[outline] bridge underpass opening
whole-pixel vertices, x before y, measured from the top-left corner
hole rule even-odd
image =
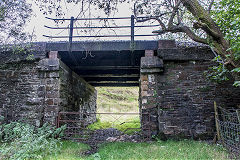
[[[123,132],[130,134],[139,131],[141,127],[140,122],[139,105],[138,101],[139,97],[139,87],[96,87],[97,93],[97,122],[90,125],[90,128],[101,129],[111,128],[115,128]]]
[[[141,131],[149,131],[144,133],[144,138],[149,138],[151,135],[148,126],[150,120],[148,115],[143,115],[139,110],[139,103],[138,105],[139,94],[140,60],[145,54],[145,50],[137,50],[133,51],[129,50],[110,50],[104,51],[100,50],[98,51],[93,51],[89,52],[83,51],[74,51],[70,53],[66,51],[59,51],[59,57],[70,69],[82,78],[89,84],[98,90],[98,101],[95,113],[79,113],[80,115],[79,119],[86,120],[88,116],[91,120],[86,123],[79,122],[86,130],[93,130],[107,128],[116,128],[127,133],[135,133],[135,131],[140,131],[136,134],[141,134],[143,135]],[[104,98],[100,96],[105,96],[105,102],[101,102]],[[144,125],[141,123],[144,118]],[[81,130],[79,133],[83,135]],[[76,124],[72,126],[74,128]]]

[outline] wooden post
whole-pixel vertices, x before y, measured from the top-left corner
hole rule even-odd
[[[215,119],[216,127],[217,135],[217,139],[220,140],[221,139],[220,135],[220,131],[219,128],[220,130],[218,122],[219,118],[217,106],[216,101],[214,101],[214,105]]]
[[[240,109],[237,109],[236,111],[239,124],[240,124]]]

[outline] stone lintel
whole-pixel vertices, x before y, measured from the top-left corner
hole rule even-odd
[[[162,59],[158,58],[160,57],[154,56],[152,57],[142,57],[141,60],[141,73],[151,73],[162,72],[163,70],[163,63]]]
[[[162,58],[163,60],[174,61],[189,61],[212,60],[214,57],[214,55],[210,49],[211,48],[204,47],[206,48],[198,48],[200,49],[194,48],[176,49],[171,48],[159,49],[158,50],[158,57]]]
[[[48,59],[43,59],[39,61],[39,65],[37,66],[38,70],[45,71],[58,71],[59,69],[59,59],[50,59],[46,58]]]
[[[140,71],[142,74],[146,73],[144,74],[151,73],[158,73],[163,72],[163,69],[161,68],[151,68],[149,69],[141,69]]]

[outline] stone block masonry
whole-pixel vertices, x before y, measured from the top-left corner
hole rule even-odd
[[[85,126],[92,123],[96,121],[96,114],[84,114],[87,113],[96,113],[96,109],[97,105],[96,102],[97,96],[97,92],[95,88],[87,83],[85,80],[80,77],[62,62],[60,62],[60,73],[59,71],[60,77],[60,99],[59,104],[61,112],[62,111],[74,112],[78,112],[82,113],[78,117],[85,120],[83,121]]]
[[[217,100],[217,104],[223,107],[233,107],[240,103],[240,92],[238,88],[232,86],[232,82],[220,85],[221,84],[215,84],[207,80],[204,75],[204,71],[208,70],[208,67],[212,65],[212,61],[189,61],[183,62],[164,62],[164,73],[155,76],[157,83],[156,91],[158,98],[157,98],[159,121],[159,131],[170,137],[187,137],[204,139],[213,138],[215,130],[214,115],[213,102]]]
[[[166,137],[204,139],[213,138],[215,130],[213,103],[215,101],[223,107],[233,108],[240,104],[240,92],[239,88],[233,87],[231,82],[220,84],[216,84],[207,80],[204,73],[208,68],[215,64],[211,61],[214,56],[210,49],[205,46],[191,47],[176,46],[175,41],[159,41],[158,46],[153,43],[145,43],[151,46],[145,46],[145,49],[151,49],[145,51],[145,56],[141,57],[140,74],[140,78],[139,107],[142,114],[141,121],[144,131],[148,132],[150,127],[152,135],[160,134]],[[96,112],[96,103],[97,93],[95,89],[75,73],[58,58],[58,52],[51,51],[47,53],[43,43],[34,55],[35,59],[30,61],[26,61],[26,56],[16,55],[6,52],[0,53],[0,115],[5,117],[5,121],[11,121],[20,120],[40,126],[45,122],[55,125],[55,121],[57,116],[60,111],[87,112]],[[95,115],[82,114],[82,117],[76,117],[84,119],[83,125],[87,125],[97,120]]]
[[[96,112],[96,102],[97,94],[96,90],[76,74],[73,72],[57,58],[57,52],[50,52],[48,57],[44,57],[42,53],[40,58],[38,58],[31,61],[26,61],[25,59],[14,61],[9,60],[5,63],[1,61],[0,72],[0,115],[4,117],[7,122],[18,120],[21,120],[39,126],[46,122],[55,125],[57,116],[59,111]],[[85,118],[88,119],[85,123],[91,123],[96,120],[96,116]]]
[[[197,51],[195,47],[191,48],[181,48],[173,47],[173,44],[169,45],[165,45],[159,44],[159,48],[157,56],[154,56],[154,52],[148,51],[145,52],[145,57],[142,57],[141,62],[140,89],[140,111],[143,113],[151,113],[151,129],[153,135],[159,134],[164,138],[170,137],[179,139],[180,138],[208,139],[214,137],[215,128],[213,102],[217,100],[217,104],[223,107],[236,107],[240,102],[240,92],[239,88],[233,87],[231,82],[221,84],[217,84],[209,81],[204,74],[213,63],[211,60],[213,57],[213,53],[206,47],[199,48]],[[169,46],[172,48],[165,48]]]

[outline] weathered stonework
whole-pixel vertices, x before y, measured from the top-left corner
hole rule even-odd
[[[145,50],[145,57],[141,57],[141,68],[140,73],[141,71],[140,80],[140,96],[139,98],[140,102],[139,107],[140,105],[140,113],[142,113],[141,121],[142,125],[142,126],[146,126],[146,123],[150,128],[152,133],[150,134],[156,135],[158,132],[158,121],[157,116],[158,118],[157,98],[157,94],[156,90],[157,82],[155,79],[156,74],[163,72],[163,60],[156,56],[154,56],[154,51],[149,50]],[[148,118],[144,118],[145,115],[150,116],[150,124]]]
[[[165,48],[159,48],[158,57],[154,57],[152,53],[152,58],[150,58],[148,53],[142,58],[141,65],[140,88],[140,110],[143,112],[150,112],[152,117],[157,117],[157,133],[165,137],[184,138],[198,138],[202,139],[213,138],[215,130],[214,117],[213,102],[217,100],[217,104],[221,105],[224,107],[233,107],[240,103],[240,92],[238,88],[232,86],[232,82],[220,85],[221,84],[216,84],[207,80],[204,74],[213,63],[211,60],[213,57],[213,53],[206,47],[197,50],[193,48],[170,49],[166,48],[167,45],[162,45],[158,45]],[[161,58],[162,66],[157,63],[154,59],[158,59]],[[156,134],[155,125],[152,125],[152,134]],[[155,68],[158,68],[159,73]]]
[[[34,61],[27,63],[9,63],[8,66],[4,66],[8,68],[0,69],[0,114],[5,117],[5,120],[10,121],[17,120],[21,119],[28,122],[33,123],[38,126],[40,125],[41,118],[42,120],[45,101],[44,96],[40,93],[41,87],[41,79],[39,79],[39,75],[37,67],[38,65],[38,61]]]
[[[166,137],[187,138],[199,138],[203,139],[212,138],[215,130],[213,107],[213,101],[216,101],[219,106],[232,108],[240,104],[240,89],[232,86],[232,82],[219,85],[208,81],[204,75],[204,71],[207,71],[209,66],[214,65],[211,60],[214,56],[210,49],[205,46],[197,47],[177,47],[174,41],[159,41],[157,52],[154,43],[146,43],[151,46],[145,46],[146,49],[154,47],[154,50],[145,50],[145,56],[141,58],[141,63],[139,103],[140,111],[142,114],[141,121],[144,131],[148,132],[150,127],[152,135],[160,134]],[[47,53],[45,44],[40,43],[40,47],[34,53],[34,60],[30,61],[26,61],[26,55],[15,55],[8,52],[4,52],[0,54],[0,115],[5,117],[5,121],[22,120],[40,127],[45,122],[56,124],[55,120],[60,111],[71,111],[84,113],[76,117],[84,119],[84,126],[96,121],[96,115],[83,114],[87,112],[96,112],[96,90],[90,85],[75,73],[58,58],[58,53],[52,51]],[[81,45],[75,44],[74,50],[77,51]],[[106,45],[104,48],[109,50],[115,47]],[[125,49],[130,45],[124,42]],[[58,44],[55,48],[61,47],[63,44]],[[140,44],[137,49],[141,48]]]
[[[79,116],[85,120],[83,121],[85,126],[92,123],[96,121],[96,115],[94,114],[84,114],[87,113],[96,113],[96,109],[97,105],[96,102],[97,96],[97,92],[95,88],[88,84],[85,80],[80,77],[75,73],[71,71],[71,69],[64,64],[65,63],[60,62],[60,102],[59,107],[60,105],[60,111],[77,112],[81,113]]]
[[[92,112],[96,111],[96,91],[93,87],[89,85],[81,78],[73,72],[57,58],[57,52],[50,52],[48,57],[43,57],[31,61],[27,61],[23,58],[17,61],[8,60],[6,64],[2,61],[0,69],[0,115],[5,117],[6,121],[22,120],[40,127],[45,122],[55,125],[57,116],[59,111],[87,111]],[[96,116],[86,117],[89,120],[85,123],[91,123],[96,120]]]

